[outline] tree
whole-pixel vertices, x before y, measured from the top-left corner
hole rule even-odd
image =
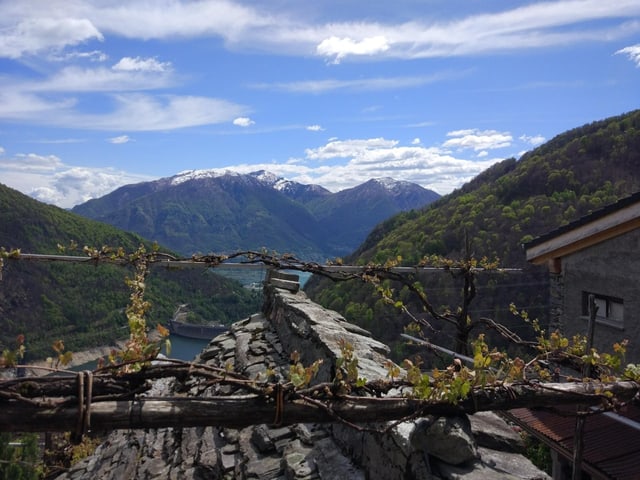
[[[33,434],[13,435],[7,432],[0,432],[0,479],[5,480],[36,480],[40,478],[41,467],[39,464],[38,435]]]

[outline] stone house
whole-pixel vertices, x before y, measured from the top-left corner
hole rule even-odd
[[[597,309],[594,345],[599,350],[610,351],[613,343],[628,339],[627,361],[635,363],[640,361],[640,243],[640,191],[615,203],[537,238],[525,245],[526,259],[533,264],[548,266],[551,286],[551,329],[558,329],[568,336],[587,333],[588,309],[588,299],[590,294],[594,295]]]
[[[639,192],[531,241],[525,245],[526,257],[530,263],[548,266],[550,278],[551,319],[550,330],[559,329],[564,335],[587,334],[589,314],[589,296],[593,295],[597,308],[593,344],[599,351],[611,351],[613,343],[629,339],[626,362],[639,363],[640,357],[640,198]],[[584,446],[581,468],[584,479],[639,479],[640,431],[640,407],[630,404],[617,411],[594,416],[586,421],[582,437]],[[576,422],[570,411],[565,415],[523,408],[509,411],[509,417],[551,448],[553,464],[553,480],[562,480],[571,478]]]

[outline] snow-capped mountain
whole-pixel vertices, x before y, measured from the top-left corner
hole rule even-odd
[[[355,250],[374,226],[381,221],[400,211],[423,207],[438,198],[438,194],[413,183],[396,181],[389,178],[375,179],[353,188],[333,193],[318,185],[307,185],[286,179],[264,170],[243,174],[226,170],[188,170],[160,180],[124,186],[105,196],[74,207],[74,212],[139,234],[169,247],[183,254],[218,252],[265,248],[283,253],[293,253],[303,259],[325,259],[345,255]]]

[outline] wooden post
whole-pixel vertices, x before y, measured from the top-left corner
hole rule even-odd
[[[582,477],[582,459],[584,447],[584,429],[586,420],[586,416],[582,414],[578,411],[575,428],[574,435],[573,468],[572,475],[572,480],[580,480]],[[595,302],[595,296],[591,293],[588,299],[589,317],[587,331],[586,353],[589,354],[593,345],[595,326],[595,320],[598,308]],[[586,363],[583,370],[583,377],[590,377],[592,368],[591,363]],[[578,410],[585,407],[578,405]]]

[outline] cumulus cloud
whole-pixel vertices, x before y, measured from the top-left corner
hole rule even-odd
[[[324,131],[325,129],[319,125],[315,124],[317,125],[308,125],[305,130],[317,132],[320,131]]]
[[[621,49],[615,52],[615,54],[623,54],[627,56],[630,60],[636,64],[636,67],[640,68],[640,44],[636,44],[631,46]]]
[[[122,144],[127,143],[131,140],[129,136],[125,135],[123,135],[114,137],[108,139],[109,143],[116,144]]]
[[[237,126],[244,127],[248,127],[256,123],[248,117],[239,117],[234,119],[232,123]]]
[[[413,145],[420,145],[421,143],[421,139],[417,137],[413,139],[411,143]]]
[[[470,149],[477,151],[496,149],[508,147],[511,145],[513,139],[510,133],[491,130],[466,129],[449,132],[446,136],[453,137],[443,143],[444,148],[452,148],[461,150]]]
[[[318,160],[324,160],[336,158],[346,158],[350,157],[357,158],[362,158],[366,156],[367,152],[374,151],[381,149],[388,149],[396,146],[399,142],[395,140],[387,140],[383,138],[374,138],[372,139],[367,139],[331,140],[324,146],[313,149],[306,149],[305,151],[307,158]]]
[[[529,135],[523,135],[518,138],[525,143],[529,144],[533,146],[537,146],[540,145],[546,141],[546,138],[541,135],[527,136]]]
[[[316,51],[319,55],[327,57],[333,57],[333,63],[338,64],[344,58],[349,55],[362,56],[372,56],[387,51],[390,47],[386,36],[379,36],[364,38],[359,41],[354,40],[348,37],[338,38],[340,37],[332,36],[323,40],[316,46]]]
[[[380,138],[365,139],[329,140],[326,144],[313,148],[306,149],[304,157],[290,159],[286,162],[234,165],[226,168],[243,173],[264,169],[298,182],[319,184],[333,191],[337,191],[355,186],[372,178],[389,177],[414,182],[440,193],[448,193],[501,159],[489,158],[471,160],[459,158],[444,150],[435,147],[411,146],[401,145],[399,141]]]
[[[34,153],[19,153],[7,158],[0,158],[0,176],[5,184],[29,195],[43,202],[57,205],[63,208],[69,208],[92,198],[96,198],[104,195],[123,185],[149,180],[149,176],[138,175],[112,168],[92,168],[66,165],[60,158],[54,155],[42,155]]]
[[[140,176],[110,168],[105,169],[81,167],[66,167],[49,179],[46,185],[31,189],[30,195],[40,201],[57,205],[66,208],[85,202],[93,198],[98,198],[126,184],[135,183],[149,179],[148,177]]]
[[[171,62],[160,62],[155,58],[127,57],[123,57],[119,62],[112,66],[112,69],[118,71],[134,71],[157,72],[166,72],[172,70]]]

